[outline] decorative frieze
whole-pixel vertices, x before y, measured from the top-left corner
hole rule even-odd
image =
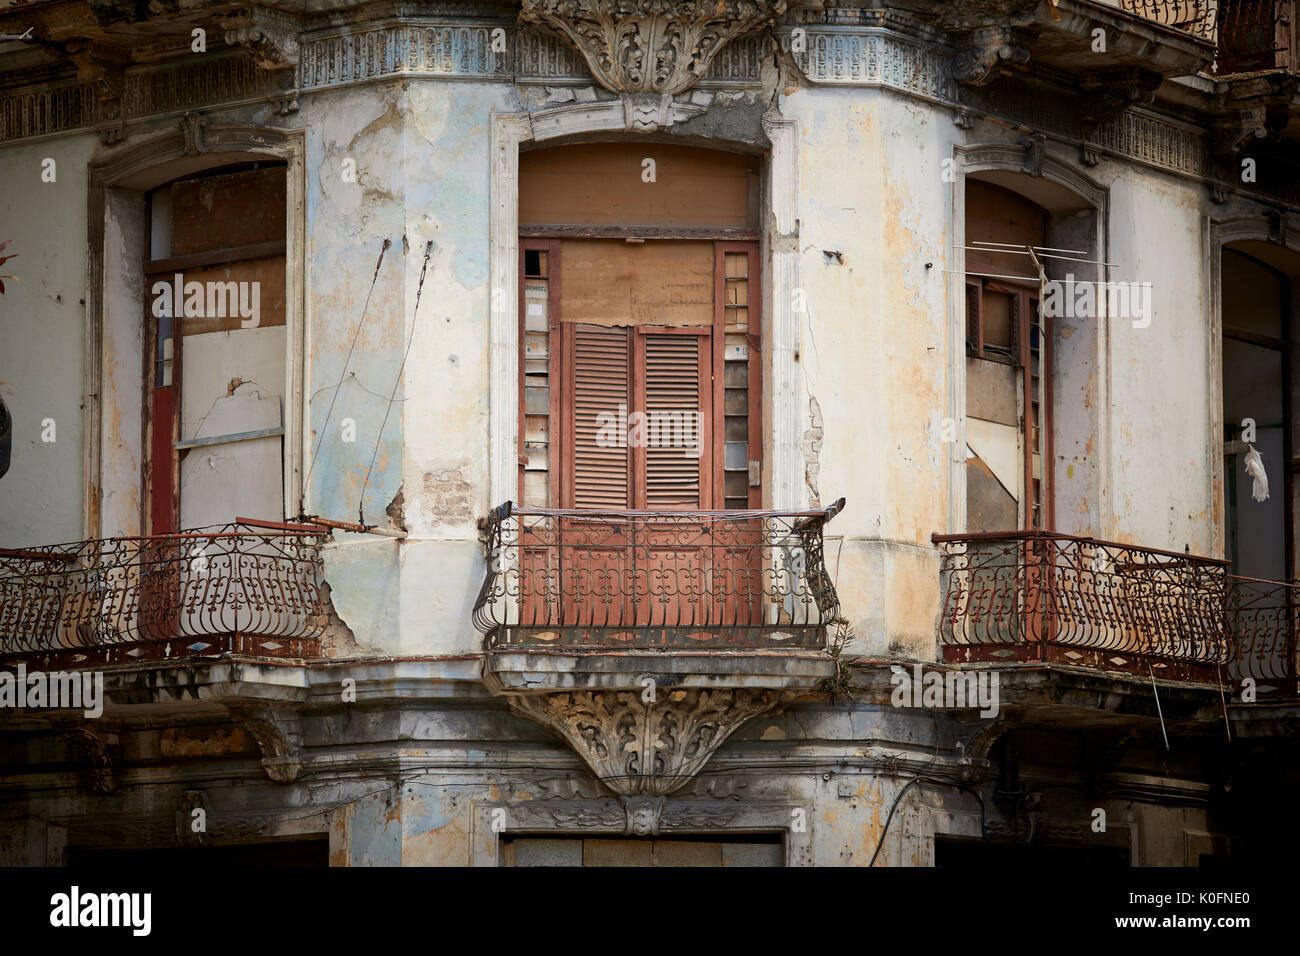
[[[1205,151],[1205,136],[1195,130],[1143,111],[1128,110],[1095,128],[1090,139],[1105,150],[1133,158],[1157,167],[1186,175],[1203,176],[1208,173]]]
[[[11,89],[0,95],[0,143],[97,127],[106,144],[121,141],[130,121],[270,100],[282,117],[295,112],[302,93],[392,76],[423,75],[563,86],[594,83],[583,59],[567,42],[541,30],[476,23],[390,21],[292,38],[273,33],[247,37],[251,45],[275,42],[278,69],[265,69],[243,48],[125,69],[119,89],[106,96],[103,84],[83,77]],[[781,27],[778,39],[813,85],[885,87],[954,108],[958,127],[970,130],[981,114],[990,114],[1079,146],[1081,164],[1094,166],[1105,154],[1218,185],[1221,191],[1237,185],[1233,164],[1219,164],[1211,154],[1212,132],[1134,105],[1096,123],[1108,110],[1080,109],[1077,96],[1008,77],[986,86],[958,85],[951,49],[881,27],[876,17],[870,26],[846,26],[836,22],[806,22],[796,48],[793,27]],[[758,88],[765,57],[771,56],[771,34],[744,35],[713,49],[702,83],[707,86]],[[1272,202],[1300,203],[1300,180],[1293,165],[1276,156],[1260,165],[1259,182],[1250,184],[1249,192]],[[626,128],[645,129],[665,125],[653,101],[634,95]],[[1236,137],[1249,149],[1260,149],[1267,139],[1243,122],[1238,125],[1253,135]]]
[[[127,118],[141,118],[257,98],[282,89],[286,78],[261,69],[243,50],[226,53],[216,53],[162,65],[137,68],[127,71],[124,96],[124,113]]]
[[[944,102],[951,102],[953,98],[952,68],[949,59],[939,52],[903,38],[880,32],[850,32],[809,28],[801,38],[800,49],[796,50],[791,33],[782,36],[782,46],[791,52],[807,79],[817,84],[884,86]]]
[[[63,84],[15,91],[7,94],[0,101],[0,141],[7,141],[68,131],[93,125],[97,120],[97,86],[91,82],[73,82]]]
[[[577,52],[554,36],[534,30],[518,30],[513,35],[515,74],[520,81],[573,79],[589,77],[582,59]]]
[[[493,42],[494,27],[461,25],[423,25],[404,23],[310,39],[301,45],[299,65],[299,85],[303,90],[337,86],[400,74],[417,74],[490,78],[511,76],[510,61],[503,31]]]

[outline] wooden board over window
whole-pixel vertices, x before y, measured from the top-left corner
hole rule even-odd
[[[171,188],[172,220],[170,228],[170,256],[176,256],[285,239],[286,179],[283,164],[218,174],[179,181]]]
[[[521,153],[519,160],[520,224],[633,225],[688,227],[756,227],[759,223],[759,158],[716,150],[648,143],[605,143],[546,148]]]
[[[1025,245],[1042,246],[1046,227],[1046,214],[1041,208],[1023,197],[994,185],[968,178],[965,195],[968,246],[978,245],[978,241],[1014,245],[1022,252]],[[1027,254],[988,251],[969,248],[965,251],[967,276],[975,277],[979,274],[1006,276],[1021,276],[1037,285],[1038,275]]]
[[[654,241],[633,244],[620,240],[573,240],[564,242],[560,270],[564,301],[561,321],[606,326],[651,325],[681,327],[689,326],[708,327],[714,323],[714,250],[711,242]]]

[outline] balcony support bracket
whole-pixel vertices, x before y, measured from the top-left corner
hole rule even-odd
[[[285,715],[265,708],[259,708],[254,710],[240,711],[234,715],[240,724],[256,741],[262,756],[262,765],[269,779],[277,783],[290,783],[295,780],[302,767],[299,747],[300,735]]]
[[[654,833],[662,797],[688,784],[718,748],[745,722],[782,705],[797,696],[788,690],[720,688],[647,688],[643,690],[560,691],[509,695],[510,705],[519,713],[546,726],[565,739],[605,785],[625,799],[629,833]]]

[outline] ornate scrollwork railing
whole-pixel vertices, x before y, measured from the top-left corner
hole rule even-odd
[[[1030,532],[932,536],[941,549],[943,601],[940,635],[947,657],[958,660],[1052,660],[1146,673],[1152,661],[1167,677],[1178,674],[1170,665],[1217,665],[1229,662],[1233,645],[1224,614],[1227,582],[1226,562],[1087,538],[1036,531]]]
[[[823,528],[845,505],[842,499],[828,509],[811,511],[588,511],[500,506],[483,522],[488,571],[473,612],[474,621],[493,647],[518,646],[707,649],[825,646],[825,627],[838,614],[839,602],[823,553]]]
[[[24,549],[0,549],[0,656],[35,656],[67,663],[123,661],[235,651],[275,656],[310,657],[319,655],[319,638],[326,622],[321,607],[321,543],[326,532],[319,528],[243,521],[224,526],[149,537],[119,537]]]
[[[1294,27],[1296,15],[1295,0],[1118,0],[1121,8],[1142,18],[1215,43],[1214,73],[1223,75],[1281,69],[1294,69]]]
[[[1236,643],[1236,650],[1229,670],[1234,681],[1246,677],[1268,682],[1295,681],[1297,674],[1297,626],[1300,622],[1300,585],[1233,576],[1228,578],[1227,607],[1228,625]]]
[[[1141,18],[1179,30],[1204,40],[1213,40],[1215,36],[1215,27],[1219,14],[1220,0],[1118,0],[1114,5]]]

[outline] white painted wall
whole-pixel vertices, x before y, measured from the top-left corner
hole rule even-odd
[[[19,279],[6,281],[0,300],[0,391],[15,418],[11,469],[0,481],[0,548],[76,540],[83,537],[83,366],[86,283],[85,259],[87,192],[86,164],[97,141],[91,133],[5,147],[2,152],[5,175],[0,178],[0,240],[13,239],[5,254],[19,254],[0,270]],[[55,182],[42,182],[43,159],[54,159]],[[55,442],[42,442],[42,421],[53,419]]]

